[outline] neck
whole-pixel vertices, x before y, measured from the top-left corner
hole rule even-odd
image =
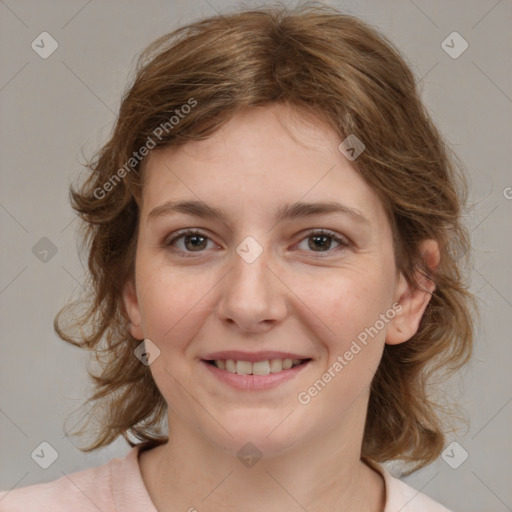
[[[363,414],[351,414],[344,423],[342,428],[328,428],[320,435],[301,441],[299,446],[293,446],[281,454],[270,458],[264,457],[251,465],[250,458],[246,459],[246,465],[233,452],[224,450],[184,423],[174,415],[169,414],[169,442],[140,454],[140,464],[143,480],[156,507],[162,512],[170,512],[176,510],[214,510],[231,511],[240,510],[241,504],[246,512],[260,512],[263,503],[266,512],[281,511],[291,507],[300,507],[311,512],[340,509],[340,502],[346,512],[364,510],[379,512],[384,511],[385,491],[382,477],[360,460],[360,454],[364,424],[365,404],[361,404]],[[353,434],[360,432],[360,436],[356,439]]]

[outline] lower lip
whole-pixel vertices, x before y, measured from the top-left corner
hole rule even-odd
[[[201,360],[201,364],[219,380],[238,390],[244,390],[248,391],[272,389],[283,383],[292,379],[309,366],[311,360],[307,362],[286,370],[266,375],[241,375],[220,369],[213,365]]]

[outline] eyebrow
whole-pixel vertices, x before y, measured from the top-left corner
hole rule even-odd
[[[362,224],[370,224],[369,220],[357,209],[344,205],[335,201],[313,203],[299,202],[291,204],[286,204],[278,209],[275,216],[276,224],[286,220],[290,220],[325,214],[336,213],[347,215],[355,221]],[[148,215],[148,221],[155,218],[176,213],[180,213],[201,218],[215,218],[225,224],[228,224],[227,215],[221,210],[213,207],[201,201],[191,200],[185,201],[168,201],[154,208]]]

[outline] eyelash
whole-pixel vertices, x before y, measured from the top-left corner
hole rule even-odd
[[[320,254],[325,253],[329,254],[330,253],[337,252],[350,246],[349,241],[343,237],[339,237],[336,233],[326,229],[321,229],[310,232],[297,243],[299,243],[310,238],[317,236],[327,236],[340,245],[336,248],[325,251],[318,251],[319,255]],[[201,232],[193,229],[189,229],[177,233],[172,239],[165,242],[165,247],[176,253],[187,254],[183,257],[195,257],[193,253],[197,252],[199,254],[205,251],[184,251],[171,247],[176,241],[190,235],[197,235],[205,238],[210,241],[211,241],[208,236]],[[317,251],[305,251],[315,253]],[[322,258],[326,256],[318,256]]]

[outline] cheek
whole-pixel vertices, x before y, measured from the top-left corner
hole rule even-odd
[[[203,317],[207,316],[211,309],[207,307],[208,291],[214,287],[217,281],[213,275],[206,274],[202,271],[179,271],[166,265],[149,265],[141,261],[138,276],[138,287],[139,303],[145,336],[160,345],[168,349],[178,347],[192,337],[195,331],[200,328]]]
[[[353,273],[323,282],[323,287],[311,287],[308,291],[306,305],[300,313],[303,323],[308,324],[315,336],[322,358],[315,377],[301,389],[297,399],[300,404],[308,407],[313,416],[326,418],[324,427],[334,426],[358,398],[369,393],[372,380],[379,365],[384,347],[387,327],[395,312],[391,307],[392,290],[385,279],[379,279],[366,273]]]
[[[161,267],[154,265],[145,266],[141,265],[140,279],[138,289],[142,321],[145,337],[151,340],[160,350],[159,356],[151,365],[150,369],[155,383],[171,408],[179,410],[187,410],[190,406],[189,397],[182,387],[192,389],[190,366],[184,364],[184,359],[188,359],[189,352],[195,348],[191,341],[196,340],[203,325],[211,310],[207,308],[208,290],[212,288],[216,281],[204,275],[197,276],[189,272],[180,272],[165,265]]]
[[[334,270],[328,277],[306,280],[301,276],[296,285],[297,290],[301,279],[302,285],[300,296],[304,297],[301,317],[310,319],[316,327],[321,319],[322,330],[325,335],[325,340],[330,352],[339,351],[344,351],[357,336],[373,326],[391,305],[392,291],[391,281],[380,271],[363,271],[359,269],[346,269]],[[383,338],[385,331],[379,322],[378,326]]]

